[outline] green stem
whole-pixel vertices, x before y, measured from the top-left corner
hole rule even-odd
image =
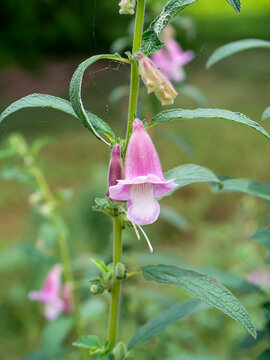
[[[124,154],[126,153],[127,148],[132,130],[133,124],[134,119],[136,115],[138,94],[139,88],[139,72],[138,65],[133,61],[131,68],[131,76],[130,93],[129,102],[128,121]],[[142,35],[143,31],[143,24],[144,18],[145,4],[146,0],[137,0],[136,18],[135,22],[134,35],[133,42],[132,55],[135,55],[137,51],[141,48]]]
[[[128,121],[124,154],[126,153],[127,148],[134,120],[136,114],[139,86],[139,72],[138,65],[132,60],[131,69],[131,78],[129,102]],[[114,274],[111,296],[111,302],[109,322],[109,341],[111,342],[111,346],[114,347],[117,339],[118,321],[121,285],[121,281],[117,280]],[[136,53],[141,47],[145,6],[146,0],[137,0],[137,6],[134,33],[132,55],[135,55]],[[121,216],[114,218],[114,234],[113,257],[113,268],[115,269],[117,263],[121,262],[122,246],[122,229]]]
[[[63,270],[65,281],[72,285],[71,299],[73,306],[73,310],[75,321],[75,326],[78,338],[83,335],[82,329],[80,324],[79,307],[79,303],[78,299],[77,294],[74,288],[74,281],[71,264],[67,241],[67,233],[65,225],[57,212],[54,208],[55,203],[55,199],[53,194],[50,188],[44,175],[37,166],[32,166],[32,173],[35,178],[38,185],[48,205],[53,207],[51,215],[51,219],[58,231],[58,243],[61,260],[63,266]],[[80,349],[81,353],[81,358],[85,360],[89,359],[87,353],[84,349]]]
[[[118,321],[119,307],[120,299],[121,281],[116,279],[115,273],[113,277],[113,282],[111,296],[111,303],[109,323],[109,341],[111,342],[111,346],[114,347],[116,343],[118,326]],[[121,217],[115,217],[113,221],[114,221],[114,232],[113,255],[113,266],[114,271],[117,263],[121,262],[122,248],[122,228]]]

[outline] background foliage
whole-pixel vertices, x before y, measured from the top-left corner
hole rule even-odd
[[[48,92],[65,97],[70,76],[79,61],[93,54],[110,51],[111,41],[124,35],[131,18],[117,15],[118,9],[113,1],[73,1],[17,1],[4,1],[1,10],[2,39],[0,49],[2,86],[0,102],[1,110],[19,97],[46,87]],[[51,143],[41,150],[41,164],[53,189],[73,188],[73,197],[65,202],[60,209],[69,226],[71,233],[70,246],[73,254],[80,257],[73,263],[77,278],[82,279],[83,312],[87,333],[97,332],[104,339],[108,302],[106,297],[90,297],[88,281],[95,271],[88,258],[97,256],[110,262],[110,221],[90,210],[95,197],[105,195],[108,152],[75,120],[53,111],[26,110],[14,115],[9,122],[0,126],[1,148],[14,130],[23,132],[29,143],[43,135],[51,137]],[[150,255],[143,243],[138,242],[131,231],[125,239],[126,261],[132,269],[152,263],[164,262],[208,270],[212,277],[222,270],[241,277],[256,269],[270,269],[266,262],[269,256],[261,246],[249,239],[251,233],[269,223],[269,204],[265,201],[251,196],[228,194],[214,195],[207,184],[197,184],[178,191],[177,197],[162,200],[169,210],[174,209],[183,217],[185,226],[169,222],[165,214],[155,227],[148,226],[147,231],[153,242],[155,253]],[[40,238],[53,242],[53,236],[48,227],[40,228],[42,218],[34,212],[26,201],[32,191],[24,184],[18,182],[9,161],[1,159],[0,238],[0,270],[1,274],[0,305],[0,357],[18,360],[39,348],[46,348],[59,331],[57,326],[69,332],[68,320],[48,329],[39,306],[28,301],[28,291],[39,288],[47,270],[56,259],[53,250],[38,248]],[[269,40],[270,34],[268,23],[270,8],[268,0],[244,1],[241,15],[235,15],[225,0],[215,0],[215,8],[209,0],[200,0],[184,13],[194,21],[195,29],[186,32],[179,25],[178,38],[185,48],[192,48],[197,56],[188,68],[188,83],[197,86],[204,92],[209,106],[241,111],[256,121],[260,121],[262,112],[269,104],[269,52],[260,49],[236,55],[208,70],[204,69],[207,58],[215,47],[240,38],[255,37]],[[191,122],[171,123],[165,130],[154,128],[152,135],[160,154],[164,170],[186,162],[208,167],[216,173],[270,182],[269,167],[265,164],[270,145],[252,131],[216,120],[216,125],[211,119],[205,123],[197,122],[195,129]],[[267,346],[267,339],[253,348],[241,327],[215,310],[200,312],[166,329],[160,336],[138,348],[138,359],[156,359],[156,354],[167,360],[191,359],[226,359],[254,360]],[[103,118],[118,132],[126,118],[126,99],[112,103],[110,95],[114,86],[126,86],[129,76],[127,64],[119,67],[109,63],[100,63],[86,78],[84,93],[86,103],[93,112]],[[183,293],[165,286],[161,289],[142,281],[124,288],[122,338],[128,342],[137,327],[170,305],[189,298]],[[237,295],[249,310],[258,329],[264,328],[267,305],[261,306],[269,296],[269,287],[265,288],[265,294],[245,289],[233,289],[230,281],[226,285]],[[178,97],[176,106],[191,108],[197,105],[184,95]],[[153,0],[157,14],[164,2]],[[73,351],[61,358],[75,359],[77,352]],[[75,338],[72,332],[66,340],[67,345]],[[31,73],[22,69],[22,64],[30,68]],[[179,135],[172,144],[172,136],[175,132]],[[15,159],[13,165],[18,166],[20,161]],[[269,131],[269,121],[263,125]]]

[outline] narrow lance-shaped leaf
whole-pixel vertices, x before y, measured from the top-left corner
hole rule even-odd
[[[85,127],[92,132],[95,136],[103,141],[108,144],[107,141],[102,138],[96,130],[94,126],[94,122],[98,117],[89,112],[87,113],[83,105],[81,95],[81,91],[83,76],[86,69],[95,62],[101,59],[106,59],[120,61],[129,63],[129,60],[124,59],[118,54],[111,55],[109,54],[102,55],[97,55],[90,58],[81,63],[74,73],[71,80],[70,87],[70,97],[71,103],[75,113]]]
[[[266,119],[270,118],[270,107],[268,107],[268,109],[267,107],[263,113],[262,118],[262,120],[266,120]]]
[[[203,267],[203,268],[198,269],[207,275],[211,277],[212,276],[214,277],[224,285],[230,289],[232,289],[243,292],[248,293],[254,292],[261,293],[262,291],[259,287],[250,283],[249,281],[234,274],[228,273],[227,271],[216,268]]]
[[[19,110],[27,108],[37,108],[35,107],[51,108],[59,110],[77,118],[78,118],[74,111],[70,102],[64,99],[47,94],[43,94],[35,93],[22,98],[16,101],[6,108],[0,116],[0,122],[4,120],[8,116]],[[86,111],[87,116],[91,117],[92,124],[96,132],[105,134],[111,139],[115,138],[114,134],[109,126],[102,120]]]
[[[198,0],[169,0],[164,7],[160,15],[156,17],[149,27],[143,34],[141,50],[144,54],[149,55],[161,49],[164,44],[159,38],[159,36],[163,29],[172,21],[175,16],[183,10],[189,5],[193,3]]]
[[[213,188],[216,193],[230,193],[230,192],[234,193],[236,192],[248,194],[260,197],[261,198],[270,201],[270,184],[252,180],[248,179],[235,178],[231,178],[222,176],[218,177],[222,184],[222,188],[218,188],[213,182],[212,186]]]
[[[199,119],[216,118],[230,121],[244,125],[249,127],[255,130],[270,140],[270,136],[257,122],[253,121],[241,113],[222,109],[199,108],[194,110],[182,109],[178,109],[166,110],[161,112],[154,116],[154,117],[149,124],[148,127],[149,128],[155,125],[173,120],[184,120]]]
[[[164,175],[166,179],[173,179],[179,185],[169,193],[163,196],[169,196],[175,191],[180,188],[194,183],[209,182],[218,183],[217,187],[221,185],[221,182],[217,176],[208,168],[193,164],[184,164],[186,165],[181,165],[168,171]]]
[[[153,318],[136,331],[136,332],[131,339],[128,345],[128,350],[132,349],[136,346],[149,340],[165,329],[165,328],[174,323],[182,319],[195,312],[210,308],[208,306],[197,300],[190,300],[183,302],[179,303],[172,306],[168,309],[159,314]]]
[[[268,41],[260,39],[243,39],[245,40],[241,40],[229,43],[216,49],[214,52],[207,61],[206,68],[209,68],[221,60],[229,56],[239,52],[242,51],[255,48],[270,48],[270,41]]]
[[[141,268],[145,280],[151,280],[156,282],[176,285],[182,289],[197,297],[201,301],[210,306],[218,309],[239,323],[254,337],[256,337],[256,331],[253,323],[246,310],[239,301],[231,292],[215,279],[194,271],[181,268],[170,265],[149,265]]]
[[[270,250],[270,227],[262,229],[261,229],[257,231],[253,234],[251,235],[251,239],[256,241],[258,243],[264,246],[268,249]]]
[[[238,14],[241,10],[241,4],[240,0],[226,0],[233,8]]]

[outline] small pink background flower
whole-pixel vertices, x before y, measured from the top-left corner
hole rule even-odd
[[[61,282],[62,266],[59,264],[57,264],[49,271],[45,279],[42,289],[38,291],[31,291],[29,294],[29,299],[33,301],[39,301],[45,304],[45,308],[44,310],[46,319],[50,321],[54,320],[59,317],[62,312],[70,313],[72,309],[71,300],[71,289],[66,283],[63,289],[63,298],[61,292]]]
[[[194,53],[190,50],[184,51],[174,38],[168,36],[165,40],[165,45],[157,52],[152,55],[152,59],[154,62],[168,78],[169,79],[176,82],[182,82],[186,76],[184,71],[183,66],[189,63],[194,57]]]

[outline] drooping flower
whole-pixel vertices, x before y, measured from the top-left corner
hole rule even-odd
[[[135,4],[135,0],[121,0],[119,4],[120,8],[119,10],[119,14],[132,15],[134,14]]]
[[[117,185],[110,186],[109,191],[110,198],[121,201],[127,201],[127,218],[135,224],[142,225],[150,224],[156,221],[160,212],[160,206],[155,198],[162,196],[174,189],[178,185],[172,180],[166,180],[163,175],[159,157],[150,137],[146,131],[142,123],[139,119],[135,119],[133,132],[128,145],[125,161],[125,179],[118,181]]]
[[[112,151],[109,165],[108,178],[108,187],[112,186],[117,184],[117,180],[119,180],[123,178],[123,162],[121,156],[120,144],[117,144],[115,146],[114,144]],[[105,195],[109,196],[109,189]]]
[[[156,65],[170,80],[177,82],[182,82],[186,76],[184,71],[183,66],[189,63],[194,57],[194,53],[190,50],[184,51],[178,43],[172,36],[172,31],[166,32],[164,37],[165,45],[157,52],[152,55],[152,59]]]
[[[71,288],[65,285],[63,291],[63,299],[61,296],[61,280],[62,266],[59,264],[57,264],[49,271],[45,279],[42,289],[38,291],[31,291],[29,294],[29,299],[33,301],[39,301],[45,304],[45,317],[50,321],[57,319],[62,312],[70,313],[72,311],[71,300]]]
[[[161,101],[162,105],[166,105],[174,103],[174,98],[179,94],[175,90],[170,82],[147,56],[140,52],[136,55],[138,56],[138,60],[140,75],[148,90],[148,94],[154,91],[159,100]]]

